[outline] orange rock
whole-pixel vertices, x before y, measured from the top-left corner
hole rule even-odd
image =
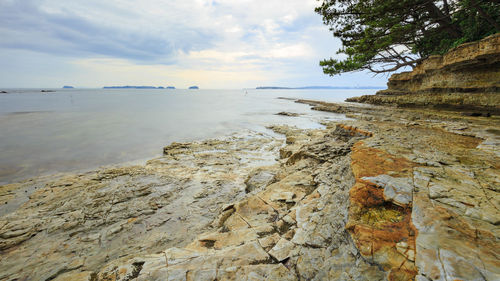
[[[361,178],[366,177],[372,177],[384,174],[389,174],[394,177],[409,177],[412,173],[413,163],[403,158],[395,157],[382,150],[364,146],[364,142],[359,142],[353,146],[351,157],[351,165],[356,181],[350,192],[349,222],[346,227],[360,252],[363,256],[381,265],[385,270],[390,271],[389,280],[413,280],[417,271],[413,260],[409,259],[407,255],[398,251],[398,246],[403,242],[407,247],[406,251],[415,252],[415,229],[411,223],[411,206],[403,207],[398,206],[384,199],[383,189],[368,181]]]
[[[402,176],[407,176],[411,175],[411,169],[414,164],[404,158],[399,158],[389,154],[381,150],[365,146],[362,141],[355,144],[352,149],[352,153],[351,157],[352,161],[351,165],[354,174],[357,179],[361,179],[363,177],[371,177],[391,172],[393,177]]]
[[[340,124],[337,126],[345,130],[350,131],[351,131],[351,135],[354,136],[356,133],[361,134],[361,135],[370,137],[374,135],[370,132],[362,130],[356,127],[346,125],[342,124]]]

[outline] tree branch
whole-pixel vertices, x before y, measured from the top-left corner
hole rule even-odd
[[[417,59],[403,63],[399,63],[395,62],[395,65],[391,68],[381,69],[379,70],[374,68],[370,65],[369,65],[365,68],[377,74],[379,74],[389,72],[393,72],[403,67],[408,66],[415,67],[417,63],[418,63],[423,60],[421,59]]]
[[[449,31],[452,36],[456,38],[460,37],[462,33],[458,26],[454,25],[451,20],[450,16],[445,15],[433,2],[434,1],[425,1],[424,4],[426,9],[434,20],[442,26],[445,30]]]
[[[447,0],[443,0],[443,5],[444,13],[448,16],[450,16],[449,4],[448,4]]]
[[[471,7],[475,8],[483,18],[487,21],[498,31],[500,31],[500,24],[499,24],[494,20],[481,8],[480,3],[479,3],[474,0],[470,0],[472,4]]]

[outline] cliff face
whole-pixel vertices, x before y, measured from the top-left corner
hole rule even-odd
[[[498,92],[500,89],[500,33],[486,38],[480,41],[464,44],[452,50],[443,56],[431,56],[420,64],[412,71],[392,75],[388,83],[388,89],[380,92],[385,94],[398,93],[446,93],[461,92],[466,93],[489,92]]]
[[[0,280],[108,281],[153,280],[354,280],[358,281],[405,280],[427,281],[436,280],[500,280],[500,149],[500,117],[477,118],[450,112],[334,104],[301,100],[319,110],[346,114],[348,118],[339,123],[324,120],[326,128],[305,130],[286,126],[274,126],[269,128],[286,136],[286,142],[258,133],[235,135],[225,139],[188,143],[174,143],[164,148],[164,155],[139,166],[111,168],[53,179],[41,178],[0,187],[0,210]],[[278,162],[270,166],[260,166],[279,155]]]
[[[376,104],[395,104],[401,106],[421,106],[444,107],[461,109],[488,110],[496,113],[500,112],[500,32],[482,40],[461,45],[442,56],[431,56],[416,67],[412,71],[395,74],[390,77],[388,83],[388,89],[380,91],[374,96],[365,96],[353,98],[348,101]]]

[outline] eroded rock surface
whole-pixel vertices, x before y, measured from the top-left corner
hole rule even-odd
[[[387,104],[408,107],[427,107],[450,108],[465,111],[467,115],[478,116],[492,114],[500,114],[500,32],[479,41],[463,44],[451,50],[443,56],[438,55],[432,56],[418,64],[412,71],[393,74],[387,83],[388,89],[380,91],[375,95],[367,95],[348,99],[348,101],[377,104]]]
[[[263,136],[188,144],[175,143],[166,148],[164,157],[149,161],[145,166],[125,167],[63,178],[27,192],[31,198],[19,208],[3,217],[0,226],[2,257],[0,264],[3,279],[108,280],[465,280],[500,280],[500,210],[500,118],[470,117],[455,113],[301,101],[322,110],[346,114],[350,119],[342,123],[325,122],[326,129],[302,130],[285,126],[275,126],[270,129],[287,137],[284,146],[277,140]],[[2,194],[12,199],[27,184],[9,185]],[[280,159],[275,165],[267,166],[261,161],[266,153]]]
[[[349,191],[354,183],[354,179],[350,166],[350,154],[353,144],[367,136],[334,124],[329,130],[300,130],[282,126],[271,127],[275,131],[286,135],[288,145],[281,149],[281,166],[272,183],[263,189],[251,191],[245,199],[225,206],[219,216],[214,222],[216,229],[198,236],[192,243],[183,248],[169,248],[159,255],[138,257],[125,263],[122,261],[109,263],[97,276],[97,280],[124,280],[133,272],[133,263],[142,262],[143,266],[136,280],[336,280],[384,280],[387,274],[360,255],[345,229],[348,217]]]
[[[109,261],[142,253],[158,253],[168,247],[185,245],[198,234],[211,228],[210,224],[224,205],[245,195],[245,177],[256,167],[275,163],[275,157],[283,141],[263,134],[248,133],[219,140],[211,140],[195,143],[175,143],[165,148],[163,157],[148,161],[145,165],[110,168],[82,174],[66,174],[56,179],[47,177],[1,187],[0,201],[9,203],[0,205],[0,209],[4,214],[0,219],[0,280],[49,280],[54,278],[70,280],[85,280]],[[139,268],[132,263],[131,272]]]
[[[468,118],[456,113],[413,110],[402,110],[379,107],[357,107],[345,106],[341,110],[358,119],[351,123],[359,128],[373,132],[373,137],[358,142],[354,145],[351,160],[352,169],[357,182],[351,190],[348,229],[360,253],[366,258],[382,266],[388,273],[389,280],[500,280],[499,243],[500,196],[498,187],[500,182],[499,135],[495,133],[500,124],[500,118]],[[339,105],[331,105],[335,110]]]

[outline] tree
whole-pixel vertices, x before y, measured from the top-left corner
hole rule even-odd
[[[433,54],[442,54],[459,44],[480,39],[500,31],[500,0],[443,0],[439,1],[423,0],[322,0],[321,5],[314,10],[323,17],[324,24],[328,25],[334,36],[340,38],[343,46],[336,53],[345,55],[343,59],[327,59],[320,62],[325,74],[334,75],[346,72],[362,70],[369,70],[376,73],[392,72],[404,67],[414,67],[422,60]]]

